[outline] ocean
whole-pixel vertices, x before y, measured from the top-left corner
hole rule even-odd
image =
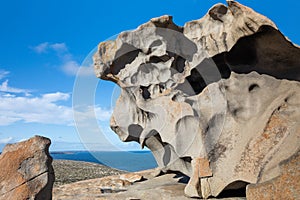
[[[106,151],[108,152],[103,151],[99,152],[77,151],[72,151],[68,152],[52,152],[50,153],[53,159],[57,159],[72,160],[79,161],[92,162],[108,166],[109,167],[117,169],[131,172],[149,169],[157,167],[157,164],[151,152],[152,151]]]

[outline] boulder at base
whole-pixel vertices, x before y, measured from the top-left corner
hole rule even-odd
[[[42,200],[48,200],[52,199],[52,189],[54,181],[54,172],[51,163],[52,163],[52,159],[49,154],[48,150],[51,143],[50,139],[39,136],[36,136],[28,140],[19,143],[7,145],[0,156],[0,199],[11,200],[25,200],[29,199]]]

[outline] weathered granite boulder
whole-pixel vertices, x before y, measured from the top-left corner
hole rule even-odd
[[[49,154],[48,149],[51,143],[49,139],[40,136],[36,136],[28,140],[14,144],[10,144],[5,147],[0,157],[0,199],[11,200],[28,200],[26,199],[34,200],[48,200],[52,199],[52,188],[54,181],[54,172],[51,164],[52,160]]]
[[[228,6],[217,4],[201,19],[189,22],[182,27],[175,25],[169,15],[155,18],[132,31],[122,32],[115,40],[100,43],[97,52],[94,56],[95,72],[98,78],[113,81],[121,87],[121,94],[116,104],[111,120],[111,127],[119,136],[122,141],[135,141],[149,148],[153,153],[160,168],[164,171],[179,171],[189,176],[190,180],[184,190],[185,194],[190,197],[217,197],[223,190],[245,188],[248,183],[257,184],[264,183],[280,176],[286,168],[280,168],[280,163],[298,153],[300,141],[300,49],[284,37],[273,22],[249,8],[233,1],[228,1]]]

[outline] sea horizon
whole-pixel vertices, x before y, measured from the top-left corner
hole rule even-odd
[[[85,151],[81,150],[77,151],[76,150],[72,151],[50,151],[51,157],[55,160],[69,160],[86,162],[90,162],[104,165],[115,169],[132,172],[150,169],[157,167],[157,164],[153,156],[151,151],[144,150],[140,151],[133,150],[131,151]]]
[[[62,154],[70,152],[70,153],[77,152],[125,152],[142,153],[151,153],[151,151],[149,150],[125,150],[127,151],[121,150],[53,150],[48,152],[51,154],[60,154],[60,153]]]

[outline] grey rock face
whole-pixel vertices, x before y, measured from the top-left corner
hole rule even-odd
[[[48,149],[51,143],[49,139],[38,136],[37,136],[23,142],[7,145],[0,156],[0,199],[13,200],[23,200],[27,199],[34,200],[48,200],[52,199],[52,189],[54,181],[54,172],[51,164],[52,160],[49,154]]]
[[[155,18],[133,31],[121,33],[115,41],[108,41],[99,44],[98,52],[94,55],[95,73],[101,79],[113,81],[121,87],[121,93],[111,119],[111,127],[119,136],[122,141],[135,141],[149,148],[153,153],[159,166],[164,171],[179,171],[191,177],[184,191],[188,197],[201,197],[218,196],[223,190],[242,187],[249,183],[262,183],[280,175],[279,163],[299,151],[300,114],[299,110],[300,88],[300,50],[283,36],[272,21],[248,8],[233,1],[228,1],[228,7],[218,3],[201,19],[186,23],[183,28],[174,24],[170,16]]]

